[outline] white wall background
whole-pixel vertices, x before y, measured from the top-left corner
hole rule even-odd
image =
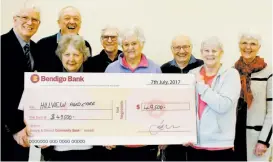
[[[59,10],[68,5],[72,5],[76,7],[81,11],[82,17],[82,26],[80,33],[91,45],[93,49],[93,55],[98,54],[102,48],[100,42],[100,31],[106,24],[114,25],[121,29],[136,25],[142,28],[146,37],[146,43],[143,51],[147,56],[158,64],[162,64],[172,59],[170,44],[173,37],[178,34],[183,34],[188,35],[192,38],[193,46],[193,54],[200,58],[200,44],[203,39],[208,36],[218,36],[222,41],[224,45],[225,54],[222,61],[232,66],[240,55],[238,47],[238,36],[240,32],[254,30],[262,36],[262,47],[260,50],[260,55],[268,60],[267,62],[271,62],[271,58],[272,42],[271,38],[272,32],[272,17],[271,13],[272,9],[271,0],[27,0],[2,0],[2,23],[1,30],[2,34],[8,32],[12,26],[12,15],[25,4],[38,6],[41,11],[41,25],[33,40],[37,41],[42,38],[56,33],[58,30],[57,19]]]

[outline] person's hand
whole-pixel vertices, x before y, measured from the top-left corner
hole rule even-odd
[[[188,143],[181,144],[186,147],[192,146],[195,145],[191,142],[186,142]]]
[[[160,145],[159,144],[158,149],[163,150],[165,150],[166,149],[168,145]]]
[[[261,143],[257,143],[255,147],[254,154],[257,156],[263,156],[264,154],[267,150],[267,146]]]
[[[26,127],[26,132],[28,136],[31,136],[32,135],[31,132],[30,128],[25,119],[24,122],[26,126],[25,129]]]
[[[31,132],[29,127],[27,123],[26,124],[26,120],[24,120],[24,122],[26,126],[25,128],[18,132],[13,135],[13,137],[17,143],[18,144],[22,146],[23,147],[30,147],[29,140],[30,135],[31,137]]]
[[[107,145],[109,146],[104,146],[106,149],[111,150],[114,148],[116,148],[116,146],[114,145]]]
[[[17,143],[23,147],[28,147],[30,146],[29,142],[29,138],[28,137],[30,136],[30,132],[26,126],[25,128],[18,132],[13,135],[13,137]]]

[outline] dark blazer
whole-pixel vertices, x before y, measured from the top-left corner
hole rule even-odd
[[[56,72],[62,70],[62,64],[59,58],[56,54],[55,52],[57,48],[58,45],[57,40],[57,34],[54,34],[54,35],[47,37],[43,38],[37,42],[38,47],[40,56],[38,61],[39,63],[38,71],[41,72]],[[92,54],[92,49],[90,45],[86,40],[85,43],[88,48],[89,48],[90,52],[91,56]]]
[[[98,55],[94,56],[91,59],[90,57],[90,61],[89,65],[92,67],[88,68],[92,70],[92,72],[102,73],[106,71],[105,70],[109,64],[117,60],[118,60],[118,55],[123,52],[120,50],[118,50],[117,55],[117,56],[113,61],[110,59],[108,57],[107,52],[106,54],[105,50],[102,50]]]
[[[24,89],[24,72],[29,72],[27,66],[27,62],[26,64],[24,52],[13,30],[10,30],[9,32],[1,36],[1,51],[2,55],[1,64],[1,70],[2,76],[1,80],[2,88],[2,108],[1,106],[2,114],[2,123],[4,123],[7,130],[13,134],[19,131],[26,126],[23,121],[23,115],[22,111],[18,110],[18,106]],[[31,54],[34,60],[34,70],[36,70],[38,65],[36,64],[35,60],[37,60],[37,50],[36,43],[30,40],[30,46]]]
[[[25,57],[24,52],[13,30],[10,30],[9,32],[1,36],[1,88],[2,86],[1,93],[2,91],[1,100],[1,137],[2,141],[1,145],[3,149],[1,151],[2,155],[1,160],[10,160],[14,161],[23,160],[25,161],[28,160],[29,148],[24,148],[17,144],[13,138],[12,135],[22,130],[25,126],[24,122],[23,111],[17,109],[18,108],[22,94],[24,90],[24,72],[30,72],[28,70],[27,63]],[[37,54],[36,43],[30,40],[30,49],[34,62],[34,71],[37,67],[35,60],[37,60]]]

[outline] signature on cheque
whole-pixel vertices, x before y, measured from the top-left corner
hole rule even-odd
[[[170,132],[174,130],[172,129],[176,129],[181,127],[180,126],[170,125],[164,123],[164,120],[162,120],[160,124],[156,125],[151,125],[149,129],[149,131],[151,135],[155,135],[159,133],[160,132],[167,132],[171,131]]]

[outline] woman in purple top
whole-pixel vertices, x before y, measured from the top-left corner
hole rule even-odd
[[[144,34],[140,28],[135,27],[135,28],[128,29],[121,33],[119,37],[119,42],[124,52],[119,55],[118,60],[112,63],[107,67],[105,72],[108,73],[161,73],[161,71],[160,67],[151,60],[146,57],[142,52],[144,46],[145,40]]]
[[[119,55],[118,60],[108,65],[105,72],[108,73],[161,73],[160,65],[159,66],[145,56],[142,52],[144,45],[145,39],[141,29],[137,28],[133,28],[125,30],[119,37],[119,42],[124,52]],[[107,149],[113,151],[113,155],[112,160],[115,161],[121,161],[125,160],[132,161],[158,161],[157,156],[158,146],[152,145],[128,145],[124,146],[106,146]]]

